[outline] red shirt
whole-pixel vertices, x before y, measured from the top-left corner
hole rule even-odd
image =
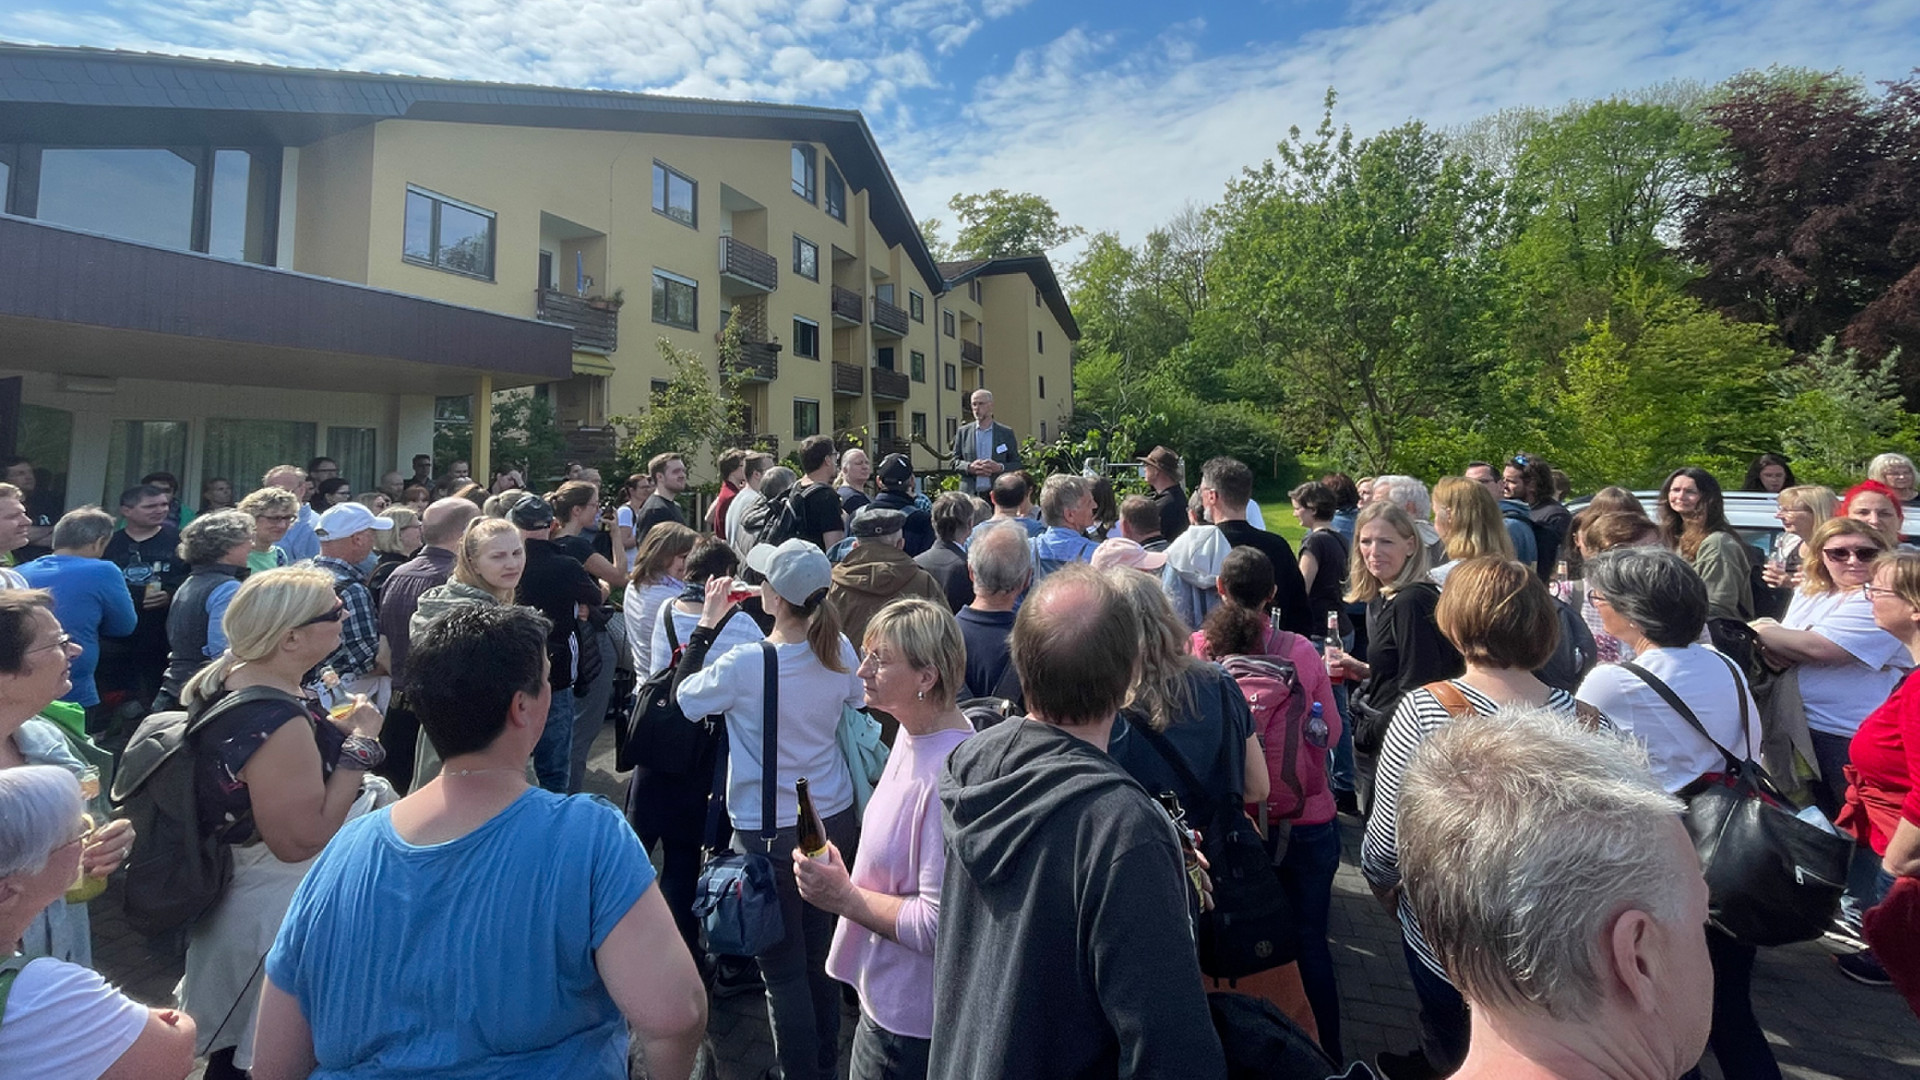
[[[1920,826],[1920,788],[1915,785],[1920,775],[1920,678],[1910,678],[1903,681],[1886,700],[1864,720],[1851,742],[1850,759],[1865,783],[1901,801],[1901,819]],[[1875,854],[1884,855],[1890,836],[1870,827],[1870,845]]]
[[[713,505],[710,515],[709,524],[712,532],[724,539],[726,517],[729,505],[740,489],[728,482],[723,482],[722,487]]]

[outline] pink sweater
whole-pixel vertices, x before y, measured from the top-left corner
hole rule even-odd
[[[953,748],[973,734],[970,730],[945,730],[917,737],[901,729],[897,736],[881,778],[873,792],[863,822],[858,853],[850,874],[854,885],[867,891],[904,898],[896,923],[897,943],[846,918],[840,919],[826,965],[826,973],[857,988],[864,1013],[890,1034],[926,1039],[932,1037],[934,953],[945,854],[938,786],[940,769]]]
[[[1292,661],[1310,702],[1320,702],[1329,731],[1329,747],[1336,745],[1342,733],[1342,724],[1324,661],[1308,638],[1283,631],[1270,629],[1262,650],[1265,654]],[[1297,761],[1299,775],[1307,794],[1301,813],[1289,819],[1292,824],[1307,825],[1321,824],[1335,819],[1336,807],[1327,778],[1328,754],[1303,754]],[[1218,660],[1209,652],[1203,633],[1196,630],[1190,637],[1189,652],[1203,659]],[[1268,743],[1268,732],[1257,731],[1263,747]],[[1277,755],[1269,753],[1270,768]]]

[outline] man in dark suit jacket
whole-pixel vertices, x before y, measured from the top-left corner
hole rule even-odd
[[[975,594],[967,563],[967,551],[962,545],[973,531],[975,504],[973,498],[960,492],[946,492],[934,501],[931,513],[933,525],[937,538],[932,547],[914,557],[914,561],[930,574],[945,589],[951,609],[956,612],[973,602]]]
[[[967,483],[963,488],[967,493],[985,495],[991,488],[994,478],[1003,472],[1020,468],[1022,463],[1016,436],[1010,427],[995,422],[993,416],[993,393],[980,388],[972,394],[971,405],[975,421],[960,426],[957,433],[952,456],[966,475]]]

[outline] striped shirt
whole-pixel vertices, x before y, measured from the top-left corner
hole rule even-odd
[[[1397,847],[1396,809],[1401,781],[1417,749],[1427,737],[1453,719],[1435,695],[1423,686],[1404,695],[1397,705],[1378,757],[1373,806],[1362,845],[1361,868],[1368,881],[1378,889],[1396,888],[1402,883]],[[1403,890],[1399,897],[1397,912],[1406,941],[1431,971],[1445,979],[1443,968],[1425,940]],[[1501,705],[1460,679],[1450,680],[1477,714],[1492,714]],[[1576,701],[1570,692],[1551,688],[1545,707],[1573,717]]]

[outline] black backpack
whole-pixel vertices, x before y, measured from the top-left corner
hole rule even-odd
[[[673,695],[673,685],[680,666],[682,650],[670,610],[663,622],[673,654],[668,665],[640,684],[631,718],[616,746],[616,768],[623,772],[642,765],[652,772],[676,775],[690,774],[703,766],[715,744],[717,726],[712,716],[696,722],[688,720]],[[729,610],[727,620],[740,612],[738,606]]]
[[[219,902],[233,875],[230,845],[200,827],[194,738],[213,721],[240,705],[269,699],[301,706],[300,699],[270,687],[254,686],[234,691],[200,713],[172,709],[147,715],[128,742],[112,787],[111,800],[135,827],[135,842],[125,864],[125,912],[128,924],[141,933],[154,937],[193,925]]]
[[[778,499],[764,499],[749,510],[745,516],[745,526],[754,533],[756,545],[765,544],[777,545],[800,534],[803,519],[799,501],[800,487],[796,485]]]
[[[1269,1001],[1239,993],[1216,991],[1206,994],[1213,1025],[1220,1040],[1227,1065],[1226,1080],[1319,1080],[1334,1076],[1339,1068],[1307,1033]]]

